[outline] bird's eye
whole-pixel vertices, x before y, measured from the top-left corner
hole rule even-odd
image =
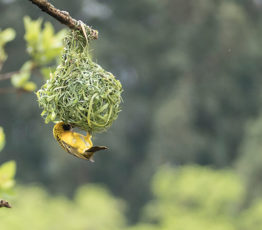
[[[64,130],[71,130],[71,125],[67,124],[64,124],[63,127]]]

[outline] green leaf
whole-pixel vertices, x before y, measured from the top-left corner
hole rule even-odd
[[[33,66],[33,62],[32,61],[29,61],[25,62],[21,68],[21,70],[19,71],[26,72],[31,72]]]
[[[51,44],[49,43],[53,41],[52,40],[54,35],[54,29],[51,23],[50,22],[46,22],[44,25],[44,28],[42,32],[43,39],[43,43],[44,47],[50,47]]]
[[[5,190],[12,188],[14,186],[15,182],[13,178],[14,178],[16,171],[16,165],[15,161],[11,161],[4,163],[0,168],[0,189]]]
[[[10,28],[8,28],[6,29],[1,32],[0,33],[0,46],[2,46],[6,43],[12,41],[15,37],[16,33],[14,32],[16,31]]]
[[[11,82],[14,87],[19,88],[23,87],[26,82],[27,82],[30,77],[30,74],[27,72],[22,72],[18,74],[14,74],[11,79]]]
[[[31,20],[27,15],[24,19],[24,23],[26,32],[24,37],[27,43],[27,50],[34,60],[37,65],[42,66],[47,64],[58,58],[58,57],[63,49],[63,44],[62,40],[65,35],[65,30],[61,30],[59,33],[55,34],[54,28],[50,22],[46,22],[43,29],[41,29],[42,23],[42,19],[35,20]]]
[[[9,28],[6,29],[2,31],[0,29],[0,62],[4,62],[6,60],[7,56],[4,49],[4,45],[8,42],[14,39],[15,35],[15,31],[13,29]]]
[[[46,80],[49,79],[50,79],[50,74],[54,73],[56,69],[56,67],[44,67],[40,69],[41,74],[43,75]]]
[[[29,52],[30,54],[32,50],[33,52],[34,47],[38,45],[38,43],[40,35],[42,20],[41,18],[40,18],[36,20],[31,20],[30,17],[26,16],[24,18],[25,33],[24,37],[27,42],[29,46]]]
[[[33,63],[30,61],[26,61],[21,68],[19,73],[18,74],[14,74],[11,79],[11,82],[14,87],[18,88],[31,87],[32,89],[32,83],[26,86],[27,83],[30,77],[31,73],[31,71]],[[29,91],[31,91],[30,89]]]
[[[5,136],[4,131],[2,127],[0,127],[0,151],[4,148],[5,142]]]
[[[13,179],[14,175],[15,177],[16,169],[16,165],[15,161],[10,161],[6,162],[0,166],[0,173],[3,178],[3,174],[5,178],[9,179]]]
[[[29,81],[25,83],[22,88],[27,91],[31,92],[35,91],[37,87],[35,83],[31,81]]]

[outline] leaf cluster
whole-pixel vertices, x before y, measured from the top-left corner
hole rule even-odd
[[[78,188],[72,200],[62,196],[53,196],[49,194],[42,188],[29,186],[25,187],[18,187],[17,192],[19,195],[12,202],[13,209],[9,210],[5,209],[0,215],[0,229],[13,230],[17,229],[22,230],[31,229],[46,230],[44,229],[81,230],[85,229],[102,230],[114,229],[115,230],[123,230],[125,223],[125,218],[123,214],[124,209],[124,205],[123,201],[113,197],[109,191],[102,186],[89,184]]]
[[[61,53],[63,49],[63,45],[62,40],[64,38],[66,30],[61,30],[57,33],[54,32],[54,28],[50,22],[46,22],[42,28],[42,20],[41,18],[34,20],[25,15],[24,20],[25,33],[24,38],[26,42],[27,46],[27,51],[31,58],[30,60],[26,61],[18,71],[12,76],[11,81],[12,85],[16,88],[31,92],[36,90],[37,86],[34,82],[30,80],[33,70],[38,68],[44,77],[48,79],[50,76],[50,71],[54,71],[54,67],[50,66],[54,64],[53,62],[58,60],[58,58]],[[9,35],[5,40],[12,38],[10,29],[5,32],[6,36]],[[0,35],[0,47],[1,45],[1,33]]]
[[[26,16],[25,18],[24,16],[25,33],[24,37],[27,43],[27,51],[34,61],[36,65],[40,66],[44,66],[48,64],[58,57],[61,53],[63,49],[63,45],[62,40],[65,36],[66,30],[61,30],[55,34],[54,28],[50,22],[45,22],[42,30],[42,19],[33,20]]]
[[[11,41],[15,38],[15,34],[16,34],[14,30],[11,28],[6,28],[8,29],[2,30],[0,28],[0,71],[3,63],[7,58],[7,54],[5,52],[4,47],[6,44],[7,43]]]

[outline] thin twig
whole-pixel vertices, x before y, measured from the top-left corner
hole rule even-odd
[[[7,88],[0,88],[0,94],[11,93],[13,93],[17,90],[14,88],[9,87]]]
[[[18,74],[20,72],[18,71],[12,71],[14,72],[3,73],[5,74],[0,74],[0,81],[5,80],[12,78],[12,77],[14,74]]]
[[[4,207],[7,208],[11,208],[11,206],[7,201],[1,200],[0,201],[0,208]]]
[[[63,24],[67,25],[70,29],[73,29],[82,31],[81,24],[82,22],[75,19],[71,17],[69,13],[66,11],[62,11],[56,8],[46,0],[28,0],[30,1],[34,4],[38,6],[41,10],[45,12],[59,21]],[[98,37],[98,31],[94,30],[89,27],[89,31],[92,39],[97,39]]]
[[[31,91],[28,91],[22,88],[7,87],[5,88],[0,88],[0,94],[11,93],[17,93],[19,95],[25,93],[31,93]]]

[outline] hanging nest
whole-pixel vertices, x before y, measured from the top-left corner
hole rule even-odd
[[[65,48],[62,57],[61,63],[57,68],[55,72],[45,84],[41,88],[37,93],[39,104],[43,111],[41,115],[45,118],[46,123],[50,122],[63,121],[88,132],[102,132],[109,128],[117,118],[120,111],[120,107],[122,88],[121,83],[116,79],[112,73],[106,71],[98,64],[92,61],[87,40],[79,30],[71,30],[65,39]]]

